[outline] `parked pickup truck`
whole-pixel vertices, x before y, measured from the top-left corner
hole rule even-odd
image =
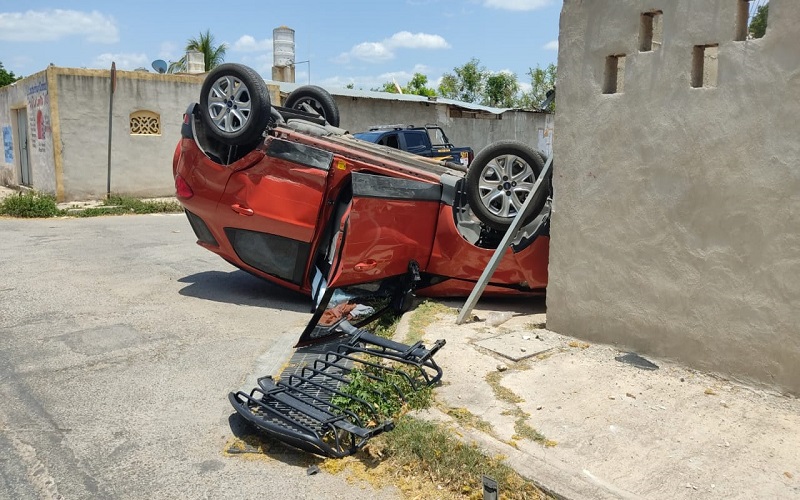
[[[353,134],[356,138],[370,142],[406,151],[411,153],[436,159],[450,161],[467,166],[471,163],[474,157],[474,151],[468,147],[454,147],[447,137],[442,128],[436,125],[426,125],[422,127],[416,127],[412,125],[383,125],[370,128],[369,131]]]

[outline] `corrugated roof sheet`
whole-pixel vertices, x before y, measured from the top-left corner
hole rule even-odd
[[[500,114],[511,110],[534,113],[548,113],[545,111],[538,111],[516,108],[497,108],[440,97],[429,98],[424,96],[409,94],[397,94],[393,93],[342,88],[326,88],[326,90],[335,96],[342,96],[356,98],[378,99],[399,101],[418,102],[439,103],[473,111],[479,111],[494,114]],[[267,81],[268,84],[277,85],[282,92],[288,93],[306,84],[271,81]]]

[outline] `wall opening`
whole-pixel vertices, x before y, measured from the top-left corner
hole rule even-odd
[[[749,20],[746,37],[748,38],[762,38],[765,34],[767,29],[769,0],[753,0],[749,2]]]
[[[742,41],[747,39],[748,31],[748,24],[750,13],[749,15],[751,0],[738,0],[736,15],[734,41]]]
[[[639,38],[639,51],[646,52],[657,50],[663,43],[662,14],[664,13],[661,11],[646,12],[641,14]]]
[[[711,44],[709,45],[699,45],[694,47],[693,52],[692,63],[691,86],[695,88],[712,87],[717,87],[718,65],[718,44]]]
[[[603,94],[609,94],[622,93],[624,89],[624,72],[626,55],[622,54],[617,55],[610,55],[606,59],[604,85],[603,86]]]
[[[154,112],[145,110],[141,110],[130,113],[130,135],[161,135],[160,124],[160,115]]]

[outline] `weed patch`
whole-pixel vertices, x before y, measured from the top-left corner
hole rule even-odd
[[[491,435],[494,435],[494,431],[492,427],[488,422],[473,414],[467,408],[447,408],[446,413],[453,418],[461,425],[467,427],[471,427]]]
[[[13,217],[28,218],[47,218],[62,215],[62,211],[58,209],[55,197],[51,195],[30,191],[26,192],[22,192],[16,195],[9,196],[0,202],[0,214]]]
[[[402,413],[410,409],[420,409],[429,407],[432,400],[432,390],[418,381],[414,381],[406,372],[381,370],[377,368],[367,366],[361,369],[353,369],[350,373],[350,382],[339,390],[348,396],[337,395],[332,398],[331,403],[345,411],[354,413],[363,422],[369,422],[376,419],[382,421],[395,418]]]
[[[452,314],[455,310],[438,302],[427,300],[419,305],[413,312],[409,322],[409,330],[406,337],[405,342],[412,344],[422,340],[426,328],[436,321],[440,314],[448,313]]]
[[[556,442],[548,439],[542,434],[531,426],[527,424],[527,420],[530,415],[523,411],[517,404],[525,401],[512,391],[506,388],[501,385],[501,380],[503,376],[502,372],[497,371],[487,374],[486,380],[494,392],[497,398],[513,405],[511,409],[502,413],[515,418],[515,434],[512,439],[518,439],[522,438],[537,442],[547,447],[551,447],[556,446]]]
[[[526,480],[503,462],[503,457],[489,457],[473,444],[467,444],[452,436],[452,431],[443,425],[406,416],[399,420],[395,429],[391,432],[380,436],[382,443],[382,453],[403,473],[421,480],[428,479],[434,482],[439,491],[449,493],[450,498],[482,498],[482,476],[486,475],[498,480],[502,498],[513,499],[537,499],[546,497],[534,484]]]
[[[178,213],[184,211],[178,202],[170,201],[146,201],[130,197],[116,196],[112,196],[102,202],[102,206],[89,208],[76,212],[74,215],[78,217],[90,217],[108,215],[142,214],[165,213]]]
[[[502,386],[500,382],[503,376],[502,372],[494,371],[486,375],[486,380],[492,389],[498,399],[510,403],[520,403],[524,401],[523,399],[510,390]]]
[[[390,311],[365,326],[366,329],[379,336],[386,338],[392,338],[396,332],[398,324],[400,320],[400,316],[394,312]]]
[[[101,205],[80,210],[60,210],[53,195],[28,191],[7,197],[0,202],[0,215],[24,218],[48,218],[67,215],[78,217],[90,217],[110,215],[172,213],[179,213],[183,211],[181,205],[174,201],[153,201],[121,196],[113,196],[102,201]]]

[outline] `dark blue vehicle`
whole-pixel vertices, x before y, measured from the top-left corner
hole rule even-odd
[[[470,147],[454,147],[442,129],[436,125],[427,125],[423,127],[415,127],[411,125],[383,125],[370,128],[369,131],[353,134],[356,138],[377,144],[403,150],[415,154],[435,159],[456,162],[466,167],[473,161],[474,153]]]

